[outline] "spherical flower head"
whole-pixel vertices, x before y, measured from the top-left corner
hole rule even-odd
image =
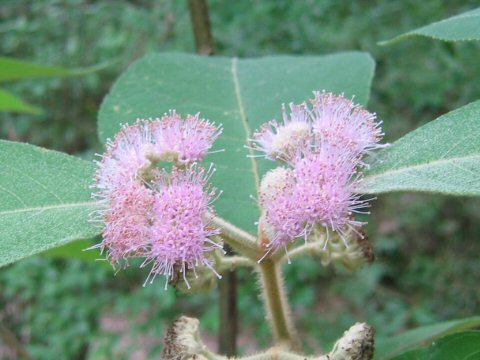
[[[376,115],[367,111],[359,105],[355,104],[350,100],[338,95],[332,93],[318,92],[314,92],[315,97],[311,101],[312,106],[311,119],[316,137],[321,139],[325,146],[336,146],[355,157],[358,157],[376,148],[384,146],[378,143],[384,135],[380,127],[381,122],[376,122]]]
[[[128,258],[135,257],[148,245],[147,238],[149,231],[151,219],[150,213],[152,208],[154,198],[151,190],[134,181],[127,181],[122,188],[117,189],[117,191],[111,192],[108,199],[109,205],[102,215],[104,226],[102,233],[103,240],[99,246],[101,250],[106,252],[108,261],[109,260],[115,268],[125,260],[124,264],[126,267]]]
[[[139,119],[134,125],[124,125],[119,133],[115,136],[114,140],[108,140],[106,146],[106,150],[102,157],[101,161],[97,162],[96,180],[95,187],[100,190],[100,196],[106,196],[109,192],[114,191],[118,187],[122,187],[124,183],[136,178],[141,169],[150,166],[151,162],[147,157],[148,150],[151,146],[151,134],[149,124]]]
[[[205,157],[214,142],[222,132],[222,128],[207,120],[200,118],[198,113],[194,116],[188,114],[184,121],[174,110],[160,119],[153,122],[153,135],[155,146],[155,151],[160,160],[172,161],[182,165],[200,161]]]
[[[266,174],[261,185],[259,203],[263,210],[260,222],[261,230],[270,239],[270,248],[282,246],[299,237],[307,239],[312,232],[320,227],[325,229],[328,238],[328,230],[334,230],[346,245],[347,240],[345,235],[353,232],[359,234],[358,230],[364,223],[355,220],[353,215],[368,205],[367,201],[361,199],[357,189],[362,176],[358,169],[366,165],[362,159],[364,155],[371,154],[374,149],[385,146],[378,144],[383,135],[375,116],[350,100],[330,93],[314,92],[315,97],[310,101],[311,105],[290,105],[291,112],[289,117],[283,108],[284,118],[283,124],[272,122],[264,124],[255,134],[256,149],[264,151],[267,158],[274,160],[283,160],[289,168],[276,169]]]
[[[263,213],[259,223],[264,234],[269,241],[268,248],[276,248],[286,246],[289,242],[303,234],[305,221],[301,210],[298,206],[295,191],[296,186],[293,171],[289,169],[281,168],[277,168],[267,173],[262,180],[260,191],[260,203],[263,209]]]
[[[208,188],[207,183],[214,170],[209,171],[190,163],[202,159],[211,147],[212,143],[221,132],[221,128],[196,116],[188,116],[184,121],[173,111],[169,117],[152,121],[138,120],[134,125],[125,125],[115,138],[107,142],[107,149],[97,167],[94,187],[98,190],[93,195],[104,208],[92,214],[93,220],[100,220],[103,224],[103,241],[94,247],[102,250],[115,268],[122,264],[126,266],[131,257],[141,257],[145,259],[144,264],[153,263],[149,278],[153,279],[158,274],[165,274],[169,280],[174,274],[174,270],[182,272],[185,280],[185,272],[200,264],[211,268],[211,263],[203,254],[221,246],[207,238],[219,232],[203,220],[216,192]],[[175,162],[171,173],[156,167],[161,160],[166,160],[167,153],[174,154]]]
[[[296,197],[300,205],[303,209],[305,219],[311,224],[320,223],[324,226],[336,231],[342,229],[348,224],[353,209],[357,207],[359,201],[353,191],[355,183],[350,180],[355,173],[355,164],[347,158],[339,159],[323,151],[311,151],[295,164],[294,170],[296,181]]]
[[[179,268],[188,287],[188,282],[186,278],[186,270],[194,270],[197,265],[204,265],[211,267],[210,261],[206,258],[204,254],[221,247],[208,238],[218,233],[217,229],[210,228],[205,220],[207,211],[215,193],[215,190],[205,191],[204,187],[210,175],[206,170],[198,166],[192,166],[185,169],[174,168],[171,175],[165,172],[157,181],[158,188],[154,196],[153,209],[153,220],[149,235],[150,247],[145,254],[146,260],[145,264],[152,263],[153,265],[149,277],[153,280],[159,274],[165,275],[168,280],[172,278],[175,272],[175,267]]]
[[[300,105],[290,104],[291,113],[289,117],[284,106],[282,107],[283,117],[283,123],[279,123],[274,120],[262,125],[260,129],[254,133],[254,149],[264,152],[267,159],[275,161],[288,161],[294,158],[299,150],[303,149],[308,143],[311,137],[310,124],[308,120],[308,114],[304,104]]]

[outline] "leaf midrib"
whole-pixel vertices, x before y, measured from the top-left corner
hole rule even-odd
[[[375,174],[367,176],[363,179],[366,182],[371,181],[375,179],[387,176],[391,176],[393,174],[399,174],[422,168],[441,165],[444,164],[452,163],[456,161],[469,160],[480,159],[480,154],[475,154],[469,156],[449,158],[447,159],[436,160],[424,163],[402,167],[395,169],[386,171],[382,173]]]
[[[94,201],[89,201],[87,202],[69,203],[65,203],[46,206],[36,207],[24,208],[12,210],[0,211],[0,216],[4,215],[8,215],[20,213],[33,212],[37,212],[37,211],[41,212],[50,210],[65,209],[75,208],[82,207],[96,206],[99,204]]]
[[[231,63],[231,72],[232,78],[234,85],[234,90],[237,104],[239,111],[241,122],[245,132],[246,138],[247,149],[250,156],[249,157],[251,163],[252,171],[254,178],[256,193],[258,194],[260,186],[260,179],[257,162],[254,157],[254,153],[250,145],[250,141],[252,133],[247,121],[247,118],[241,95],[241,91],[240,84],[237,71],[238,65],[237,67],[238,59],[236,58],[232,58]]]

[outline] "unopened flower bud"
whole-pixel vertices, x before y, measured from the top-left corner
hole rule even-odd
[[[345,331],[343,335],[335,344],[333,349],[329,354],[331,360],[370,360],[373,358],[374,348],[374,328],[364,323],[357,323]]]
[[[349,271],[354,271],[360,268],[366,264],[371,263],[374,259],[373,246],[368,240],[367,236],[362,232],[356,232],[351,230],[341,236],[337,233],[327,235],[324,228],[319,226],[316,226],[309,235],[308,240],[310,242],[318,242],[319,246],[326,251],[321,253],[321,261],[324,266],[329,265],[332,261],[340,263]]]
[[[263,176],[260,186],[260,204],[264,207],[268,202],[273,200],[281,194],[286,187],[291,187],[293,183],[293,174],[292,170],[282,167],[278,167],[269,171]]]
[[[297,152],[304,148],[311,136],[311,126],[308,120],[308,114],[304,104],[300,105],[296,105],[290,104],[291,111],[290,118],[288,115],[284,105],[283,108],[283,123],[279,123],[274,120],[263,125],[254,135],[255,149],[264,152],[267,159],[278,161],[290,161],[296,156]]]
[[[191,318],[184,316],[182,316],[174,321],[166,334],[164,341],[164,349],[162,353],[161,359],[166,360],[201,360],[205,358],[199,354],[206,349],[204,344],[200,340],[198,328],[199,328],[199,319]]]

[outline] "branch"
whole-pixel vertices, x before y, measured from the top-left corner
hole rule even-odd
[[[215,226],[221,230],[221,234],[220,235],[222,239],[239,253],[246,256],[253,261],[257,261],[263,255],[263,249],[258,244],[255,237],[225,220],[212,214],[207,214],[208,220]]]
[[[204,55],[209,55],[213,54],[214,50],[213,40],[211,34],[209,17],[208,8],[206,0],[188,0],[189,9],[195,40],[197,52]]]

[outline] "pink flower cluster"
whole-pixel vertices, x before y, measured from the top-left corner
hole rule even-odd
[[[364,223],[354,220],[353,215],[369,205],[356,191],[362,175],[360,169],[367,166],[362,159],[376,149],[385,146],[378,143],[383,137],[380,122],[376,122],[376,116],[342,96],[323,92],[314,92],[314,98],[310,100],[310,104],[290,105],[290,117],[283,107],[283,123],[272,121],[262,126],[254,135],[254,148],[264,152],[267,159],[278,161],[286,164],[287,168],[282,167],[272,170],[264,177],[260,191],[260,201],[263,211],[261,223],[269,240],[269,249],[286,246],[289,242],[300,237],[308,238],[314,228],[318,226],[337,232],[341,238],[350,230],[357,232]]]
[[[205,254],[222,246],[210,240],[211,236],[218,234],[217,230],[209,226],[206,215],[215,196],[215,189],[210,188],[208,183],[214,169],[205,169],[196,163],[204,158],[210,149],[214,140],[220,135],[222,128],[191,114],[184,120],[173,111],[161,118],[152,121],[138,120],[135,124],[123,127],[113,140],[107,142],[107,149],[98,164],[95,186],[98,190],[93,196],[105,205],[105,209],[96,214],[96,218],[104,224],[102,242],[95,246],[105,252],[108,259],[114,267],[127,266],[129,258],[138,257],[145,259],[141,266],[151,265],[151,270],[146,282],[153,281],[158,274],[165,275],[168,283],[178,271],[182,273],[187,285],[186,274],[188,270],[195,271],[195,266],[204,265],[211,268],[211,263]],[[157,166],[162,161],[172,161],[171,170],[161,169]]]

